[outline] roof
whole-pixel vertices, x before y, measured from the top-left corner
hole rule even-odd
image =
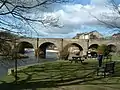
[[[111,36],[116,36],[120,35],[120,33],[116,33],[118,34],[114,34]]]
[[[94,30],[94,31],[82,33],[77,33],[77,35],[83,35],[84,34],[85,35],[90,34],[94,32],[96,32],[100,34],[101,35],[103,35],[98,32],[99,31]]]
[[[77,35],[72,38],[77,38],[82,35],[90,35],[94,33],[95,32],[99,34],[100,36],[104,36],[102,34],[95,30],[94,31],[81,33],[77,33]]]

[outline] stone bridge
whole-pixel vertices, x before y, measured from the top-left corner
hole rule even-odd
[[[22,45],[22,47],[25,47],[26,44],[29,44],[30,48],[32,46],[34,48],[35,52],[40,52],[39,55],[40,53],[40,57],[45,58],[46,52],[46,48],[50,45],[52,44],[56,46],[58,51],[59,51],[59,52],[64,50],[67,45],[71,45],[79,47],[80,51],[82,51],[82,55],[86,55],[89,48],[93,46],[98,46],[102,44],[105,44],[109,46],[113,46],[117,48],[116,50],[120,50],[120,41],[118,40],[112,40],[96,39],[91,40],[79,39],[71,39],[55,38],[22,38],[18,40],[17,41],[17,46]]]

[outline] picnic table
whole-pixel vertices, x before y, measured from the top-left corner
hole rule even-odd
[[[82,64],[82,60],[83,61],[85,60],[81,58],[83,57],[79,56],[72,56],[72,59],[68,61],[71,61],[72,64],[73,60],[76,64],[77,63],[80,61]]]

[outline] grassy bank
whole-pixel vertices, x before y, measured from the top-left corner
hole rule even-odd
[[[96,69],[98,65],[96,64],[99,63],[95,60],[86,60],[83,64],[79,63],[71,63],[68,61],[64,61],[60,60],[58,61],[50,62],[46,62],[42,64],[31,66],[28,67],[22,70],[18,71],[18,78],[17,85],[15,85],[15,80],[13,75],[10,75],[3,78],[0,82],[0,88],[3,90],[23,90],[27,89],[32,90],[109,90],[115,90],[120,89],[120,62],[118,61],[116,62],[115,73],[115,74],[111,76],[107,76],[105,79],[103,76],[96,76]],[[10,88],[12,89],[9,89]]]

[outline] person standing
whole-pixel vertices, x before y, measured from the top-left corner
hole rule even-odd
[[[103,66],[102,65],[103,54],[98,54],[98,58],[96,59],[98,59],[99,67]]]

